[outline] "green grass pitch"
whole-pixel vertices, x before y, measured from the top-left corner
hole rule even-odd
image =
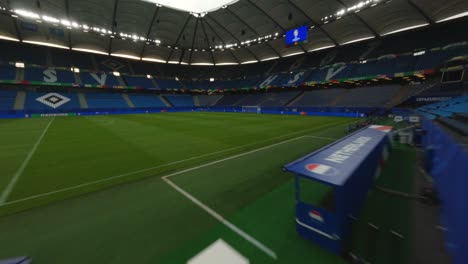
[[[23,255],[32,256],[35,263],[182,263],[218,238],[222,238],[254,263],[312,263],[343,263],[341,259],[299,238],[295,232],[294,221],[294,193],[292,175],[281,172],[281,166],[343,136],[347,124],[355,120],[346,118],[215,113],[168,113],[162,114],[0,120],[0,192],[4,193],[21,166],[25,166],[0,209],[0,259]],[[274,251],[277,256],[276,261],[221,223],[169,185],[161,178],[166,175],[174,175],[169,179],[235,225]],[[49,124],[49,128],[26,164],[27,157]]]

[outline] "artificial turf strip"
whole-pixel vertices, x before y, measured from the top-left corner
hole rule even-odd
[[[55,196],[41,201],[50,205],[0,218],[0,259],[20,255],[31,255],[36,263],[160,263],[160,258],[171,252],[175,252],[183,245],[207,232],[217,224],[213,218],[174,190],[158,177],[150,177],[146,179],[69,199],[52,203],[67,196]],[[71,140],[71,146],[76,153],[82,146],[84,137],[92,141],[93,132],[97,139],[108,143],[96,142],[96,147],[86,153],[91,163],[100,156],[93,152],[102,153],[101,148],[112,148],[113,144],[127,144],[139,149],[136,153],[110,153],[116,160],[112,165],[121,166],[118,162],[125,162],[125,155],[139,155],[139,151],[154,158],[156,151],[163,152],[161,148],[153,150],[155,143],[170,147],[169,136],[163,137],[161,131],[178,133],[180,141],[174,141],[178,146],[186,135],[195,139],[195,135],[205,138],[200,145],[191,143],[194,148],[217,141],[217,148],[259,142],[256,144],[168,168],[166,172],[178,170],[215,159],[282,141],[305,134],[340,138],[350,119],[336,118],[311,118],[271,116],[266,115],[194,114],[169,115],[115,116],[78,119],[56,119],[64,122],[50,128],[42,154],[36,157],[41,161],[48,163],[44,157],[50,149],[59,148],[54,139],[65,144]],[[202,182],[210,183],[200,189],[203,198],[210,198],[214,203],[209,205],[229,217],[291,179],[279,169],[284,161],[292,160],[328,143],[325,139],[303,138],[258,152],[241,161],[234,159],[224,164],[232,169],[220,170],[214,166],[211,171],[202,170],[192,178],[182,174],[178,181],[186,181],[188,189],[197,190]],[[54,178],[38,173],[43,171],[38,168],[37,176],[45,177],[33,183],[48,185]],[[193,134],[176,132],[191,123]],[[64,181],[70,177],[77,181],[74,169],[69,174],[55,180]],[[300,133],[267,141],[258,141],[294,132]],[[148,133],[147,142],[132,137],[137,135],[143,137]],[[179,150],[178,155],[188,155],[187,147]],[[67,160],[60,151],[54,158]],[[228,126],[241,126],[243,119],[246,125],[228,130]],[[245,138],[232,134],[232,130],[243,134]],[[102,165],[110,166],[104,157]],[[103,135],[102,126],[109,126]],[[93,167],[97,170],[105,172],[104,168]],[[45,187],[31,186],[31,190]],[[225,131],[216,130],[216,124]],[[200,152],[205,149],[197,149],[190,152]],[[151,173],[162,175],[165,171]],[[90,122],[102,124],[92,126]],[[299,132],[304,129],[311,129],[306,132]],[[215,130],[217,135],[207,131]],[[17,204],[16,210],[23,208]],[[67,195],[84,194],[80,192]],[[153,130],[160,130],[159,134]]]
[[[254,263],[346,263],[343,259],[324,250],[314,244],[299,237],[295,231],[294,181],[290,179],[278,188],[259,199],[253,204],[239,211],[228,220],[241,227],[254,237],[263,242],[278,254],[278,260],[274,260],[245,241],[223,225],[219,224],[209,232],[189,242],[181,250],[180,248],[163,258],[162,263],[184,263],[193,256],[219,238],[223,239]],[[365,259],[369,256],[369,250],[367,226],[368,221],[378,226],[382,232],[378,234],[377,241],[371,241],[376,247],[375,258],[372,263],[409,263],[411,236],[410,228],[411,220],[410,201],[383,193],[372,189],[364,206],[358,226],[354,226],[356,235],[352,247],[353,253]],[[411,189],[415,158],[414,149],[397,144],[377,184],[398,184],[403,189]],[[315,192],[312,185],[308,188],[311,192],[308,198],[317,202],[323,198],[322,184],[315,184]],[[393,230],[405,236],[404,243],[393,245],[395,241],[388,231]],[[395,175],[398,171],[402,174]]]
[[[188,167],[211,160],[282,141],[339,124],[348,123],[351,119],[341,118],[243,114],[208,113],[178,113],[174,114],[128,115],[56,118],[7,201],[10,202],[67,188],[72,189],[0,207],[0,215],[3,215],[111,186]],[[2,147],[0,165],[2,172],[0,190],[4,188],[35,142],[50,119],[34,119],[0,120],[0,136]],[[155,166],[160,167],[88,185],[88,183],[130,173]],[[182,162],[164,165],[193,157],[199,157]],[[228,151],[218,152],[231,148],[235,148]],[[74,187],[85,184],[79,188]]]
[[[380,263],[384,264],[397,263],[410,263],[411,249],[411,232],[412,214],[411,205],[412,201],[406,198],[389,194],[373,189],[369,194],[362,214],[359,218],[358,223],[354,225],[355,230],[354,244],[352,250],[355,254],[364,259],[373,263]],[[402,192],[410,193],[412,189],[416,167],[416,153],[414,148],[404,145],[396,144],[390,157],[381,175],[376,184],[383,187],[393,189]],[[377,232],[374,241],[370,240],[368,223],[371,223],[379,227],[379,232]],[[392,236],[391,231],[395,231],[406,238],[401,241]]]

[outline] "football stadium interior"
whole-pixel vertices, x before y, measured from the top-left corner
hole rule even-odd
[[[468,264],[468,0],[93,0],[0,0],[0,264],[39,263],[191,263],[403,263]]]

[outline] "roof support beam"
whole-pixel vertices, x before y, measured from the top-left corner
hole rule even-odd
[[[69,12],[70,14],[69,7],[69,0],[65,0],[65,6],[66,16],[69,21]],[[70,28],[69,30],[68,28],[68,40],[69,48],[72,49],[71,32]]]
[[[153,16],[151,22],[147,31],[146,38],[148,40],[152,31],[154,23],[160,9],[160,6],[156,6],[156,8],[153,14]],[[140,53],[140,57],[143,57],[146,47],[147,43],[147,41],[146,41],[143,45],[142,49]]]
[[[239,43],[241,43],[241,41],[236,37],[228,30],[221,24],[216,20],[213,18],[208,14],[206,17],[210,18],[213,22],[214,21],[217,26],[218,26],[226,32],[235,40]],[[258,61],[259,61],[258,57],[249,49],[245,49]],[[208,22],[207,20],[207,24],[210,25]],[[225,46],[226,43],[223,41]],[[214,29],[213,31],[215,32]]]
[[[13,18],[15,17],[10,16],[10,17],[12,20],[14,25],[17,38],[21,41],[22,41],[22,35],[20,30],[18,26],[17,19]],[[10,0],[6,0],[7,5],[7,9],[11,9],[10,6]]]
[[[115,31],[116,21],[116,16],[118,4],[119,0],[114,0],[113,17],[112,16],[111,26],[112,24],[111,29],[112,33],[111,36],[113,36],[113,32]],[[110,37],[108,48],[108,53],[110,54],[112,51],[112,45],[113,37]]]
[[[259,37],[261,37],[261,36],[257,30],[256,30],[242,19],[235,13],[227,7],[226,10],[228,10],[230,13],[232,15],[240,22],[246,26],[250,30]],[[281,56],[271,45],[267,40],[267,44],[275,54],[279,57],[282,57]]]
[[[196,22],[194,32],[194,34],[192,40],[191,48],[190,50],[189,61],[188,61],[190,65],[192,62],[192,56],[193,54],[195,41],[198,27],[199,19],[198,17],[196,20]]]
[[[339,45],[337,41],[326,31],[316,22],[304,11],[291,0],[288,0],[288,3],[292,6],[307,18],[311,24],[313,26],[317,28],[321,31],[337,46]]]
[[[202,27],[202,30],[204,34],[205,38],[206,39],[208,44],[208,48],[210,52],[210,55],[212,59],[213,64],[215,64],[215,60],[212,49],[210,42],[210,41],[206,32],[206,30],[205,26],[203,22],[204,22],[204,20],[203,18],[200,22]]]
[[[257,9],[263,14],[270,20],[275,23],[278,28],[279,28],[284,32],[286,32],[285,28],[283,27],[273,18],[265,11],[256,4],[250,0],[245,1],[247,2],[253,6]]]
[[[283,27],[272,17],[265,11],[256,4],[251,1],[252,0],[247,0],[247,2],[251,4],[253,6],[260,11],[268,18],[273,22],[275,23],[278,28],[279,28],[284,32],[286,32],[286,29]],[[307,52],[302,45],[299,45],[302,51]]]
[[[214,29],[208,22],[209,21],[205,20],[204,21],[207,25],[212,32],[213,30],[213,32],[220,41],[222,42],[223,46],[226,46],[226,43]],[[238,63],[240,63],[239,59],[236,57],[232,51],[232,50],[229,49],[229,51],[233,57],[237,62]],[[213,47],[211,48],[212,50],[214,45],[215,47],[215,43],[213,42],[210,44],[209,45]]]
[[[353,15],[361,22],[372,32],[375,37],[379,38],[380,36],[380,34],[364,20],[358,13],[354,12],[353,11]],[[343,1],[341,0],[336,0],[339,4],[343,6],[343,8],[347,9],[347,7]]]
[[[186,27],[192,16],[193,15],[189,15],[182,28],[181,31],[180,31],[175,43],[174,44],[170,53],[167,59],[169,61],[173,53],[175,48],[178,44],[181,37],[186,28]]]
[[[415,10],[427,20],[427,22],[431,24],[432,26],[435,23],[433,19],[418,6],[412,1],[414,0],[407,0],[408,4],[412,6]]]

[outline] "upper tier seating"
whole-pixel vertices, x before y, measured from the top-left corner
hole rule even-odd
[[[16,69],[14,66],[10,65],[0,65],[0,79],[3,80],[16,80]]]
[[[158,84],[159,88],[163,90],[174,89],[181,89],[183,88],[180,82],[176,81],[175,79],[171,79],[155,78],[156,83]]]
[[[14,104],[17,93],[16,91],[12,90],[0,90],[0,111],[8,111],[12,109]]]
[[[146,89],[156,88],[154,86],[154,85],[151,80],[144,76],[135,76],[123,75],[123,77],[126,82],[128,86],[133,86],[140,87]]]
[[[75,78],[73,74],[70,70],[62,70],[50,68],[34,68],[26,67],[24,70],[24,74],[25,80],[29,81],[33,81],[51,83],[75,83]]]
[[[90,72],[82,72],[80,73],[81,81],[84,84],[88,84],[95,85],[112,87],[113,86],[120,86],[120,84],[117,78],[111,73],[106,73],[102,72],[98,73]]]

